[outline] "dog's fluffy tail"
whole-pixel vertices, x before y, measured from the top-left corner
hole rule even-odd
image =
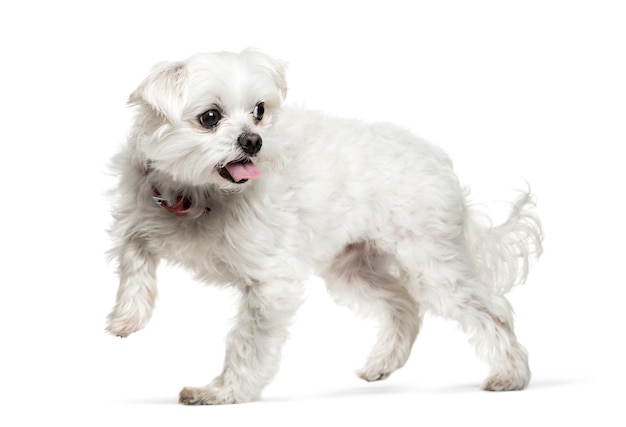
[[[535,202],[530,190],[520,194],[512,204],[510,213],[507,220],[500,225],[494,226],[488,216],[471,205],[467,207],[465,230],[466,243],[473,258],[479,274],[484,283],[491,284],[496,292],[505,293],[511,290],[515,286],[525,282],[530,267],[533,261],[539,258],[542,253],[543,232],[540,220],[534,212]]]

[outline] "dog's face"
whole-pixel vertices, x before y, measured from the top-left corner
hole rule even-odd
[[[281,155],[280,149],[263,140],[264,133],[275,121],[286,93],[285,70],[284,64],[254,50],[246,50],[241,53],[216,53],[198,54],[185,61],[158,65],[131,95],[129,103],[140,107],[135,130],[139,154],[151,170],[168,175],[173,180],[185,185],[200,185],[211,184],[230,191],[244,188],[247,182],[260,176],[263,165],[276,161]]]

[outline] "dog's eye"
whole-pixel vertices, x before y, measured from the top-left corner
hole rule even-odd
[[[215,128],[221,119],[222,117],[221,113],[215,109],[210,109],[201,114],[198,118],[199,122],[204,128],[211,129]]]
[[[260,121],[262,120],[264,113],[264,104],[265,103],[261,102],[256,105],[254,110],[253,113],[255,120]]]

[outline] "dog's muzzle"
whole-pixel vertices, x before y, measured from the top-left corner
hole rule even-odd
[[[262,146],[262,139],[260,135],[256,133],[250,133],[244,132],[238,137],[237,141],[241,148],[246,154],[245,158],[230,162],[218,168],[218,173],[225,179],[231,182],[239,184],[245,183],[250,179],[255,179],[261,175],[261,171],[257,169],[251,158],[255,156],[260,150]]]

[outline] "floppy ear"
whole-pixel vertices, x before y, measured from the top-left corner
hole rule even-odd
[[[270,72],[274,80],[282,95],[283,100],[286,98],[288,89],[286,79],[286,75],[287,63],[281,60],[273,58],[268,57],[270,64]]]
[[[132,105],[144,104],[151,108],[158,114],[170,121],[176,122],[181,119],[183,111],[187,98],[187,70],[183,62],[170,62],[168,63],[157,64],[151,73],[138,87],[130,96],[128,103]]]
[[[253,48],[243,49],[240,55],[247,58],[253,64],[263,69],[274,81],[278,89],[280,90],[283,100],[286,98],[288,87],[287,88],[286,75],[287,63],[281,60],[273,58]]]

